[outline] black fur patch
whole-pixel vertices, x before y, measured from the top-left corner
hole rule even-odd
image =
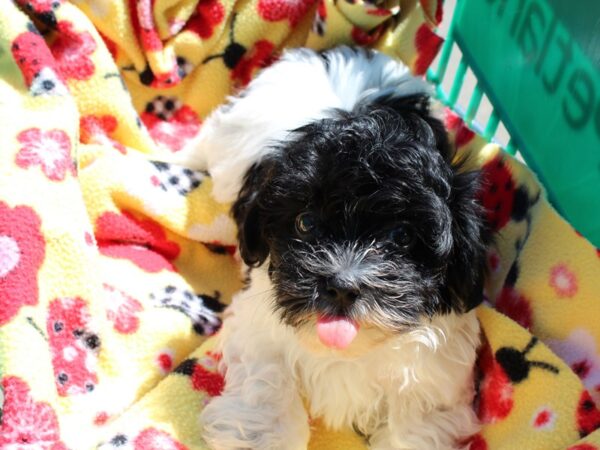
[[[424,316],[471,309],[481,303],[485,260],[485,249],[489,236],[477,195],[480,173],[463,171],[460,163],[455,163],[442,123],[430,115],[427,96],[415,95],[402,98],[384,97],[375,103],[358,104],[352,112],[337,112],[334,117],[313,122],[293,132],[291,137],[249,170],[233,211],[239,230],[241,256],[250,266],[260,266],[270,257],[270,275],[276,291],[277,306],[284,321],[297,326],[311,315],[342,315],[358,319],[366,314],[393,329],[404,328]],[[323,295],[324,287],[333,283],[358,293],[353,301],[336,302],[336,295]],[[301,222],[302,233],[298,229],[299,214],[308,214]]]

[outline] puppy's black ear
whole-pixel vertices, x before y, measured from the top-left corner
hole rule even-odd
[[[486,252],[487,246],[490,242],[490,233],[486,222],[483,208],[479,201],[480,177],[480,171],[464,171],[461,163],[453,165],[454,175],[449,202],[452,218],[452,230],[453,244],[447,268],[446,281],[444,296],[446,301],[452,309],[467,311],[479,305],[483,299],[483,287],[486,268]]]
[[[269,253],[269,247],[264,232],[264,212],[260,202],[272,165],[269,161],[262,161],[253,165],[247,172],[237,200],[232,207],[232,213],[238,228],[238,237],[241,256],[246,265],[257,267],[264,263]]]
[[[479,201],[480,176],[478,171],[466,171],[462,162],[453,162],[454,151],[449,141],[447,131],[443,123],[431,114],[429,97],[423,93],[404,97],[383,96],[375,102],[382,106],[392,108],[401,115],[405,126],[419,141],[427,146],[436,148],[442,157],[452,168],[450,194],[447,200],[452,220],[452,224],[448,231],[452,234],[452,238],[447,240],[452,243],[446,273],[446,281],[441,293],[445,308],[449,310],[467,311],[479,305],[483,299],[483,289],[485,270],[486,249],[491,239],[485,219],[484,211]]]
[[[431,114],[430,103],[430,97],[422,93],[403,97],[385,96],[379,97],[375,102],[375,104],[390,108],[399,113],[405,122],[407,127],[415,136],[419,140],[423,141],[428,145],[435,146],[446,161],[450,158],[452,151],[444,124],[438,119]]]

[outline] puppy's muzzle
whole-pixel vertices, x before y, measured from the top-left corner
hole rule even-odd
[[[321,281],[319,288],[319,294],[322,298],[331,303],[346,308],[351,307],[360,295],[360,289],[336,277],[328,277]]]

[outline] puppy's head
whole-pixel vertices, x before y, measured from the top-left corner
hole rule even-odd
[[[451,312],[461,313],[470,310],[482,301],[486,232],[477,199],[478,173],[462,171],[460,164],[455,164],[443,125],[429,113],[427,96],[417,95],[403,98],[387,98],[358,106],[351,112],[338,112],[331,118],[319,120],[294,131],[289,138],[249,170],[233,212],[238,225],[242,259],[253,267],[268,261],[268,271],[275,290],[276,307],[284,322],[300,330],[331,317],[375,329],[387,336],[409,329],[424,318]]]

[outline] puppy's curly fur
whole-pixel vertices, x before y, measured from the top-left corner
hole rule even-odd
[[[422,449],[455,448],[478,427],[471,408],[472,371],[480,333],[473,309],[481,302],[487,232],[477,199],[478,173],[465,171],[455,160],[442,123],[430,114],[427,87],[400,64],[380,54],[343,48],[319,54],[305,50],[290,51],[274,66],[266,70],[240,95],[206,121],[196,146],[186,152],[187,163],[204,164],[214,177],[215,195],[222,200],[235,200],[232,213],[238,225],[241,257],[252,269],[250,287],[235,298],[219,339],[227,384],[223,395],[212,400],[202,413],[205,439],[215,448],[306,449],[310,429],[302,400],[308,400],[311,416],[321,416],[329,427],[353,426],[368,437],[370,446],[379,449]],[[335,350],[325,345],[317,338],[316,324],[322,317],[334,317],[360,324],[360,332],[347,348]]]

